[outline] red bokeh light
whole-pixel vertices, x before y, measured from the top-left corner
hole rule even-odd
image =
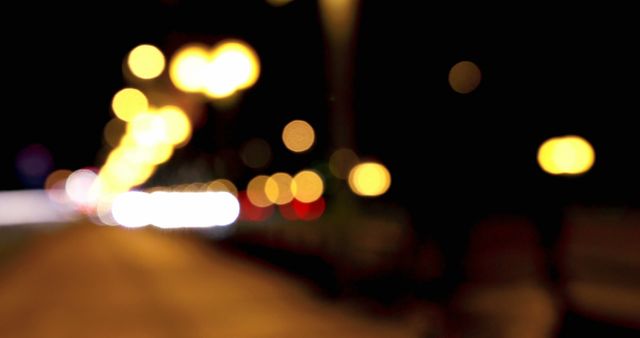
[[[256,222],[263,221],[270,217],[274,212],[274,206],[262,207],[258,207],[252,204],[247,197],[246,190],[238,193],[238,199],[240,203],[240,212],[239,219],[246,221],[252,221]]]
[[[300,219],[307,221],[318,219],[324,212],[326,206],[325,203],[324,198],[320,197],[320,198],[313,202],[309,203],[305,203],[294,199],[291,205],[296,216]]]

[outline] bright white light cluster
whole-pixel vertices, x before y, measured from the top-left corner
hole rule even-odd
[[[0,227],[5,226],[27,225],[55,223],[67,222],[78,217],[76,211],[68,205],[52,201],[45,190],[21,190],[17,191],[0,191]]]
[[[170,192],[158,191],[151,193],[133,191],[119,194],[113,201],[111,208],[113,219],[119,224],[125,227],[135,228],[150,225],[165,229],[180,228],[200,228],[216,226],[225,226],[234,222],[238,217],[240,210],[239,202],[234,195],[228,192]]]
[[[173,55],[169,70],[169,75],[174,85],[182,91],[191,93],[200,92],[213,99],[218,99],[228,97],[240,90],[246,89],[254,85],[260,74],[260,61],[254,49],[243,41],[233,40],[225,40],[209,49],[206,45],[193,44],[184,46]]]

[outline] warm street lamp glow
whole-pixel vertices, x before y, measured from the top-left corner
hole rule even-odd
[[[171,61],[169,69],[169,75],[172,82],[177,88],[185,92],[197,92],[203,89],[204,83],[204,73],[209,61],[209,53],[204,45],[191,44],[183,47],[174,54]]]
[[[476,89],[480,83],[481,79],[481,72],[477,65],[469,61],[461,61],[452,67],[449,73],[449,83],[453,90],[461,94],[466,94],[470,93]]]
[[[552,138],[546,141],[540,146],[537,157],[539,165],[545,172],[555,175],[575,175],[587,172],[593,165],[595,161],[595,153],[593,147],[582,137],[570,135],[571,136],[558,137]]]
[[[291,191],[292,178],[289,174],[283,173],[277,173],[270,176],[265,184],[265,193],[268,199],[275,204],[280,205],[287,204],[293,200],[293,195]]]
[[[137,77],[143,79],[152,79],[158,77],[164,69],[165,65],[165,58],[161,51],[155,46],[144,44],[133,49],[129,54],[127,62],[130,70]]]
[[[296,200],[306,203],[310,203],[315,201],[321,197],[324,191],[324,184],[322,179],[319,174],[311,170],[303,170],[294,176],[291,186],[291,191]]]
[[[124,88],[115,94],[112,100],[112,108],[115,115],[120,119],[124,121],[131,121],[139,114],[147,111],[149,107],[149,103],[147,97],[140,90],[133,88]]]
[[[287,124],[283,130],[282,135],[282,139],[286,147],[293,152],[303,152],[311,148],[315,140],[315,132],[309,123],[301,120],[294,120]]]
[[[390,186],[391,178],[389,171],[382,164],[371,162],[366,162],[356,165],[351,171],[348,179],[349,185],[353,192],[362,196],[378,196],[384,194]]]

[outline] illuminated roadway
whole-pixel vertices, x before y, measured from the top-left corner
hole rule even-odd
[[[0,267],[0,335],[4,337],[122,337],[203,337],[246,338],[381,337],[418,337],[410,325],[367,316],[345,305],[322,300],[296,282],[262,266],[229,255],[188,236],[152,230],[129,230],[88,225],[84,224],[40,235],[14,259]]]

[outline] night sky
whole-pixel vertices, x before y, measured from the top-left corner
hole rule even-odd
[[[635,117],[638,113],[637,22],[629,21],[622,13],[610,14],[599,9],[547,8],[508,9],[427,7],[419,2],[399,4],[363,0],[355,48],[354,125],[356,153],[386,163],[394,179],[386,199],[417,208],[426,200],[437,199],[443,204],[477,207],[489,211],[518,210],[560,194],[571,203],[637,205],[640,199],[639,162],[640,137]],[[262,59],[262,75],[256,86],[245,93],[240,104],[230,113],[208,105],[206,124],[194,134],[191,144],[178,152],[169,167],[238,147],[251,137],[263,137],[271,143],[275,159],[262,173],[245,169],[233,174],[241,187],[251,175],[284,170],[294,172],[320,160],[327,160],[332,149],[328,114],[332,94],[326,82],[326,49],[316,3],[300,0],[276,9],[261,1],[194,2],[165,0],[89,6],[76,15],[68,8],[56,7],[14,9],[19,25],[4,23],[3,74],[5,86],[1,137],[0,190],[25,188],[15,171],[16,154],[29,144],[40,143],[52,151],[55,168],[79,168],[98,164],[103,125],[111,118],[110,103],[113,94],[127,84],[122,74],[122,60],[131,49],[141,43],[153,43],[169,55],[184,42],[192,41],[215,42],[227,37],[241,38],[253,45]],[[549,177],[540,170],[535,159],[537,148],[547,137],[578,133],[595,145],[597,163],[590,173],[576,178]],[[318,142],[312,151],[303,155],[288,154],[279,141],[282,126],[294,118],[306,119],[317,129]],[[475,62],[484,74],[477,91],[464,96],[453,92],[446,81],[450,67],[463,59]]]

